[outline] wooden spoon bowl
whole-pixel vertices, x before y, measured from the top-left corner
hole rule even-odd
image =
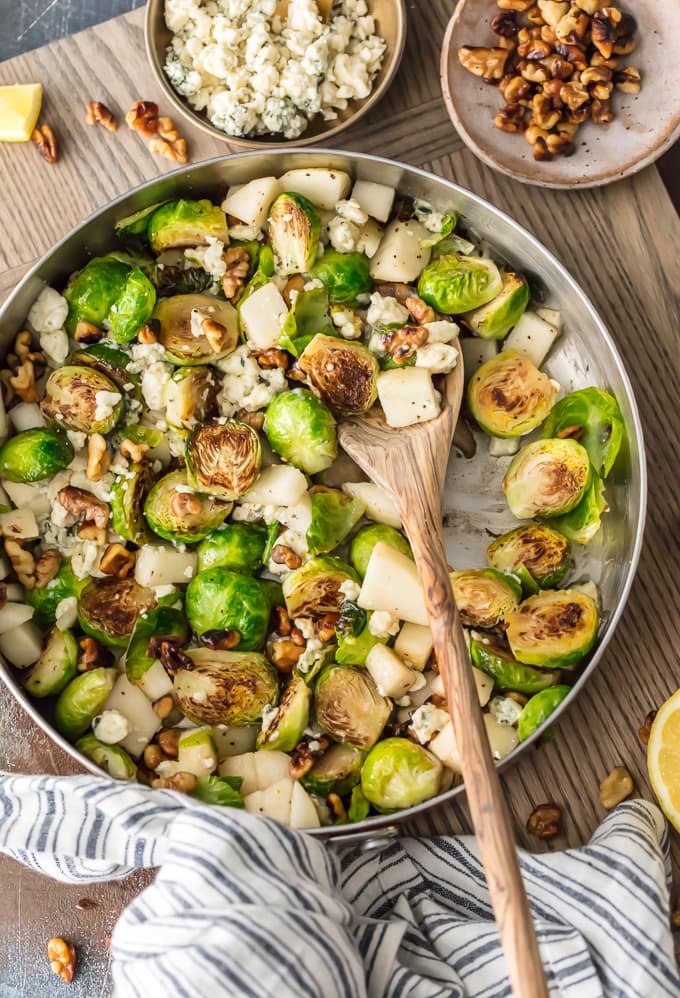
[[[589,121],[575,135],[576,153],[570,157],[556,157],[552,162],[535,162],[531,148],[521,135],[506,133],[494,127],[493,119],[504,103],[498,88],[471,74],[459,63],[458,50],[463,45],[481,46],[498,44],[498,36],[491,31],[489,21],[499,11],[494,0],[459,0],[446,32],[441,57],[441,85],[447,110],[461,139],[487,165],[522,182],[551,188],[597,186],[630,176],[656,160],[680,137],[680,51],[676,45],[680,34],[680,1],[671,0],[622,0],[621,6],[633,13],[638,23],[636,35],[637,47],[630,56],[622,57],[621,66],[635,65],[642,75],[642,89],[636,97],[614,90],[613,101],[615,117],[611,124],[598,126]]]

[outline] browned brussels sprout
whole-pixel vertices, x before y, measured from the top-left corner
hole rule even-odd
[[[358,415],[370,409],[377,397],[377,378],[379,367],[375,357],[362,345],[318,333],[309,343],[298,360],[298,365],[305,374],[312,389],[330,408],[343,415]]]
[[[262,449],[258,433],[248,425],[234,420],[224,422],[212,421],[195,430],[187,444],[186,459],[188,482],[193,488],[229,501],[237,499],[250,489],[259,475],[262,461]]]

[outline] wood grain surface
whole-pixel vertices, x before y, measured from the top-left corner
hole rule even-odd
[[[452,5],[450,0],[410,3],[409,42],[398,81],[378,109],[343,139],[344,148],[387,155],[423,167],[473,190],[516,218],[561,259],[589,294],[615,338],[634,385],[646,433],[650,482],[649,519],[641,565],[625,615],[596,675],[560,723],[554,741],[528,754],[503,777],[519,842],[531,850],[562,849],[585,842],[604,815],[597,794],[599,780],[617,763],[629,767],[641,795],[650,797],[644,753],[636,732],[646,713],[680,685],[680,575],[677,570],[680,554],[680,368],[680,222],[655,166],[629,180],[591,191],[557,192],[524,187],[484,167],[465,149],[450,125],[439,94],[438,51]],[[7,294],[35,258],[96,207],[138,183],[166,171],[171,164],[151,156],[142,142],[125,127],[116,134],[90,129],[83,122],[83,102],[96,98],[123,112],[136,98],[158,98],[143,52],[142,11],[135,12],[1,65],[0,83],[41,79],[47,94],[44,118],[55,127],[63,153],[57,166],[46,165],[30,145],[0,148],[0,184],[4,231],[0,240],[0,298]],[[73,998],[92,998],[108,993],[105,936],[122,905],[144,885],[141,878],[97,889],[98,908],[82,912],[75,907],[83,889],[62,887],[28,874],[6,859],[0,862],[0,995],[4,998],[42,998],[60,993],[47,968],[45,945],[50,934],[69,933],[81,953],[80,970],[68,993]],[[2,688],[0,692],[0,768],[28,772],[73,773],[73,762],[49,743]],[[547,845],[529,837],[524,827],[533,806],[548,801],[564,807],[564,834]],[[435,810],[409,826],[414,835],[470,830],[464,802]],[[194,133],[186,135],[194,161],[223,153],[224,148]],[[675,869],[680,861],[679,838],[673,837]]]

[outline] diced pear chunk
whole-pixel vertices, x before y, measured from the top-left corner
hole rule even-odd
[[[429,237],[428,231],[415,219],[405,221],[396,220],[386,228],[380,246],[371,261],[370,275],[376,281],[399,282],[407,283],[415,281],[430,260],[431,250],[422,246],[421,242]]]
[[[259,789],[265,789],[289,775],[290,758],[285,752],[272,750],[263,750],[255,753],[255,767]]]
[[[529,358],[537,368],[540,368],[559,334],[559,329],[547,322],[536,313],[531,311],[526,311],[520,318],[515,326],[504,342],[503,350],[515,349],[521,354]]]
[[[265,350],[277,346],[282,327],[288,314],[288,309],[284,300],[277,287],[273,282],[269,282],[258,289],[244,301],[240,309],[240,317],[241,327],[250,346],[257,350]]]
[[[173,682],[160,661],[156,660],[146,671],[142,677],[135,683],[143,692],[150,701],[155,701],[172,692],[173,688]]]
[[[298,781],[294,781],[293,785],[290,818],[290,827],[298,829],[302,829],[316,827],[320,826],[319,815],[312,799],[302,786]]]
[[[366,668],[378,687],[378,691],[381,695],[400,700],[411,688],[415,680],[416,674],[414,670],[408,667],[394,651],[385,645],[377,644],[369,651],[366,661]]]
[[[306,493],[308,485],[305,475],[298,469],[290,465],[273,464],[264,469],[254,485],[244,497],[244,501],[266,505],[293,506],[297,504]]]
[[[459,752],[456,743],[452,725],[450,721],[428,744],[428,750],[434,754],[442,763],[454,772],[462,775],[462,766]]]
[[[127,751],[136,758],[140,756],[162,724],[161,720],[153,709],[151,702],[142,690],[130,682],[123,672],[116,681],[104,705],[103,710],[117,710],[127,719],[129,727],[128,735],[118,743]]]
[[[388,425],[395,428],[405,427],[435,418],[440,414],[440,400],[433,384],[431,374],[425,367],[407,367],[402,369],[396,369],[385,371],[378,376],[377,383],[378,396]]]
[[[193,551],[179,551],[168,545],[153,545],[149,544],[142,546],[139,550],[135,566],[135,580],[140,585],[152,588],[168,585],[188,583],[196,573],[197,567],[197,554]]]
[[[400,619],[423,625],[427,624],[428,620],[422,588],[414,562],[404,554],[380,540],[375,546],[371,554],[357,602],[363,609],[387,611],[394,614]]]
[[[497,341],[493,340],[486,340],[475,337],[459,339],[459,345],[463,355],[464,379],[467,383],[481,365],[492,359],[497,354]]]
[[[500,457],[511,456],[515,454],[519,451],[521,442],[520,438],[505,438],[491,437],[489,440],[489,456]]]
[[[278,195],[283,191],[276,177],[265,177],[253,180],[243,185],[230,189],[226,198],[222,204],[222,208],[226,214],[233,216],[246,225],[256,226],[260,228],[264,227],[270,206]]]
[[[244,806],[246,811],[274,819],[286,825],[290,825],[292,803],[292,799],[295,783],[292,778],[288,776],[276,783],[266,788],[244,796]]]
[[[213,733],[218,753],[218,758],[222,760],[231,757],[253,752],[255,748],[257,735],[260,729],[260,725],[236,726],[220,725],[213,726]]]
[[[483,708],[489,702],[494,688],[494,682],[492,678],[485,673],[475,667],[472,667],[473,675],[477,689],[480,704]]]
[[[383,234],[383,228],[374,218],[369,218],[365,224],[361,228],[356,244],[356,250],[364,253],[370,260],[374,257],[380,245]]]
[[[22,508],[0,514],[0,532],[6,539],[33,540],[40,536],[35,514],[31,508]]]
[[[512,725],[499,723],[492,714],[488,713],[484,715],[484,720],[493,758],[497,761],[501,760],[506,756],[519,744],[519,740],[516,727]]]
[[[20,669],[26,668],[34,664],[40,656],[42,649],[42,633],[31,620],[26,620],[21,624],[0,635],[0,654],[13,666]]]
[[[7,602],[0,610],[0,635],[4,634],[20,626],[32,618],[34,613],[33,607],[21,602]]]
[[[365,516],[377,522],[399,528],[401,527],[401,520],[395,502],[388,492],[376,484],[369,482],[345,482],[342,486],[342,490],[347,494],[362,501],[365,506]]]
[[[432,654],[433,644],[432,634],[429,626],[425,626],[406,621],[403,625],[394,645],[394,650],[410,668],[420,671],[424,669]]]
[[[255,752],[247,752],[242,754],[225,758],[219,765],[219,775],[241,778],[242,782],[240,791],[244,797],[259,790],[259,786],[255,764]]]
[[[357,180],[352,191],[351,198],[359,203],[360,207],[373,218],[384,223],[388,221],[395,198],[395,188],[385,185],[363,180]]]
[[[340,170],[310,167],[306,169],[296,169],[288,171],[279,178],[279,183],[282,191],[297,193],[306,197],[318,208],[325,210],[333,210],[337,202],[346,198],[351,186],[351,180],[347,173]]]

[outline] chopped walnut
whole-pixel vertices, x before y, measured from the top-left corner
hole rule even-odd
[[[88,344],[97,342],[103,338],[103,330],[91,323],[81,319],[76,325],[74,339],[78,342],[82,342]]]
[[[502,10],[510,10],[520,12],[526,11],[533,6],[534,0],[497,0],[497,6]]]
[[[151,743],[144,748],[143,757],[144,764],[151,770],[155,770],[159,766],[161,762],[167,761],[168,757],[160,747],[158,744]]]
[[[201,640],[204,645],[215,650],[230,650],[237,647],[241,641],[241,634],[238,630],[232,629],[218,629],[204,632],[201,635]]]
[[[169,694],[167,694],[152,702],[152,708],[159,718],[160,717],[162,721],[168,718],[174,707],[174,702],[173,697]],[[159,736],[159,745],[160,743],[160,734]]]
[[[503,79],[499,85],[500,93],[508,105],[518,104],[520,100],[524,99],[530,95],[532,91],[532,84],[520,75],[512,76],[509,75]]]
[[[399,329],[386,331],[381,337],[381,342],[385,349],[391,356],[395,363],[403,364],[412,356],[416,349],[424,344],[428,338],[428,330],[422,326],[404,326]]]
[[[43,124],[36,127],[31,136],[31,140],[37,147],[40,153],[47,163],[52,164],[56,163],[58,156],[58,149],[56,137],[51,127],[47,124]]]
[[[536,125],[548,131],[554,127],[561,117],[560,111],[552,106],[552,101],[545,93],[538,93],[532,98],[531,103],[532,118]]]
[[[14,404],[18,398],[12,384],[13,376],[12,369],[6,368],[0,371],[0,383],[2,386],[2,396],[7,409]]]
[[[640,727],[638,733],[641,741],[644,745],[648,744],[652,726],[657,714],[657,710],[650,710],[646,716],[643,723]]]
[[[51,969],[61,980],[68,984],[72,982],[74,977],[76,964],[76,952],[74,946],[68,943],[61,937],[53,937],[48,942],[47,947],[48,957]]]
[[[229,332],[226,326],[209,317],[206,317],[201,320],[200,325],[201,329],[213,352],[218,353],[222,351],[229,337]]]
[[[405,306],[416,323],[421,326],[435,321],[436,315],[435,310],[419,297],[414,295],[406,298],[404,302]]]
[[[149,140],[149,149],[152,153],[157,154],[174,162],[187,163],[188,159],[185,140],[181,138],[170,118],[158,115],[158,105],[151,101],[140,100],[135,103],[125,116],[126,122],[130,128],[136,131],[143,137]]]
[[[262,430],[264,425],[264,412],[260,411],[256,412],[250,412],[246,410],[238,410],[235,416],[236,420],[245,424],[258,431]]]
[[[335,793],[330,793],[327,798],[328,803],[336,818],[340,822],[346,822],[348,818],[347,812],[341,797]]]
[[[279,672],[286,674],[291,673],[305,649],[304,637],[301,644],[296,638],[296,636],[292,631],[290,636],[274,637],[267,642],[266,655]],[[293,632],[298,629],[293,628]]]
[[[615,72],[613,78],[617,90],[627,94],[636,94],[640,92],[641,86],[641,78],[640,71],[634,66],[627,66]]]
[[[107,575],[115,576],[117,578],[122,579],[128,577],[134,569],[136,558],[135,553],[126,549],[122,544],[117,542],[109,545],[102,555],[99,565],[100,571]]]
[[[634,788],[633,779],[626,768],[622,766],[616,766],[599,785],[599,800],[603,807],[608,810],[613,808],[630,796]]]
[[[602,101],[594,98],[591,105],[590,111],[593,122],[598,125],[607,124],[613,120],[613,112],[611,100],[606,100]]]
[[[149,141],[149,149],[152,153],[177,163],[188,163],[189,159],[186,147],[186,140],[178,136],[175,140],[171,141],[156,135]],[[190,775],[188,774],[177,774],[180,775]]]
[[[294,748],[289,765],[289,773],[292,778],[298,780],[305,776],[310,771],[314,764],[327,750],[330,745],[330,739],[323,734],[316,737],[304,737]]]
[[[319,619],[314,622],[314,628],[316,636],[321,643],[327,643],[335,637],[336,629],[340,614],[331,612],[324,615]]]
[[[514,38],[520,29],[514,11],[505,11],[497,14],[490,20],[490,29],[500,36],[507,38]]]
[[[151,324],[147,322],[140,330],[137,337],[139,342],[146,345],[153,344],[159,341],[154,329]]]
[[[34,362],[27,356],[16,369],[15,373],[10,377],[9,382],[17,396],[24,402],[32,403],[38,400]]]
[[[86,476],[90,481],[99,482],[110,466],[110,457],[107,442],[104,436],[98,433],[93,433],[88,438],[88,455],[86,471]]]
[[[114,132],[118,129],[118,123],[114,114],[106,105],[99,101],[90,101],[85,104],[86,112],[85,120],[87,125],[94,126],[100,124],[109,131]]]
[[[155,102],[143,100],[140,100],[135,102],[125,116],[125,120],[128,126],[139,133],[145,138],[151,138],[158,132],[158,106]]]
[[[507,105],[500,110],[496,115],[494,119],[494,126],[499,129],[511,133],[515,133],[524,131],[526,127],[525,114],[525,109],[518,104],[513,106]]]
[[[617,38],[617,28],[622,19],[621,11],[614,7],[605,7],[594,12],[590,26],[592,43],[606,60],[611,57]]]
[[[35,561],[31,552],[24,547],[21,541],[7,537],[4,541],[5,551],[15,574],[19,582],[27,589],[31,589],[35,587]]]
[[[100,667],[109,665],[111,661],[110,652],[102,647],[98,643],[94,638],[87,636],[79,640],[79,648],[80,650],[77,667],[79,672],[85,672]]]
[[[187,655],[177,646],[177,642],[166,638],[152,638],[147,648],[147,655],[150,657],[158,657],[169,675],[173,676],[180,670],[192,671],[194,667],[193,660]]]
[[[150,449],[149,445],[145,443],[136,443],[126,437],[121,443],[119,447],[119,451],[122,457],[134,464],[142,463],[141,462]]]
[[[553,803],[546,803],[535,808],[529,817],[527,824],[527,831],[531,834],[541,839],[549,839],[559,835],[562,829],[562,813],[560,808]]]
[[[58,573],[61,563],[61,554],[57,548],[51,548],[44,551],[35,563],[34,580],[34,588],[44,588]]]
[[[152,787],[159,789],[167,789],[189,794],[195,790],[197,783],[197,778],[194,774],[186,772],[179,772],[168,778],[158,778],[153,780]]]
[[[287,351],[277,348],[271,348],[256,352],[255,351],[254,356],[258,366],[264,369],[270,369],[277,368],[285,370],[290,366],[291,358]]]
[[[178,758],[178,747],[181,734],[180,729],[163,729],[158,735],[157,740],[160,748],[167,758],[174,759]],[[162,717],[167,717],[171,711],[165,712],[165,705],[162,709],[162,713],[156,710],[157,705],[161,705],[161,701],[170,701],[171,709],[174,704],[171,696],[168,695],[153,703],[154,710]]]
[[[57,499],[64,509],[76,516],[83,514],[84,521],[93,523],[98,527],[104,527],[108,524],[110,512],[109,507],[104,501],[100,500],[89,491],[73,486],[66,486],[58,492]]]
[[[0,609],[4,608],[7,604],[8,600],[8,583],[3,580],[0,584]]]
[[[107,528],[97,526],[93,521],[85,521],[76,529],[76,534],[80,539],[95,542],[97,546],[101,547],[106,543],[107,535]]]
[[[272,611],[272,620],[274,625],[274,629],[277,634],[283,636],[287,636],[291,634],[292,626],[288,612],[284,606],[275,606]]]
[[[458,58],[463,67],[473,74],[486,80],[500,80],[504,74],[504,67],[509,55],[509,51],[500,47],[464,46],[458,49]]]
[[[250,256],[247,249],[242,246],[233,246],[226,250],[224,256],[226,271],[222,279],[223,293],[228,301],[237,302],[241,295],[247,279],[250,267]]]
[[[281,564],[292,570],[299,568],[302,564],[301,557],[291,548],[285,545],[278,544],[272,549],[271,556],[271,560],[276,564]]]

